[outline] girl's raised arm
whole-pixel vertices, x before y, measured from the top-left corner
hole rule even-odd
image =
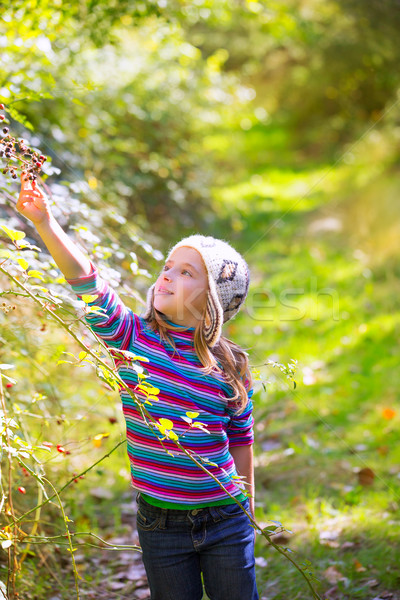
[[[16,207],[21,214],[33,222],[38,232],[50,253],[66,279],[73,279],[88,275],[91,271],[91,266],[89,258],[84,255],[77,246],[64,231],[54,217],[51,211],[48,198],[44,192],[36,183],[36,181],[30,181],[27,176],[21,175],[21,189],[18,201]]]
[[[86,304],[90,307],[95,306],[99,307],[99,312],[90,312],[85,315],[85,319],[94,333],[105,341],[109,347],[125,350],[135,338],[139,329],[139,318],[123,302],[116,291],[99,275],[97,267],[80,250],[63,230],[52,214],[46,194],[37,186],[35,181],[31,182],[22,175],[22,187],[16,207],[21,214],[32,221],[57,265],[62,272],[67,282],[80,299],[84,294],[95,298]]]

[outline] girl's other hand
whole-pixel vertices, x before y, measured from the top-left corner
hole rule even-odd
[[[41,188],[37,185],[35,180],[31,181],[26,174],[21,174],[21,191],[16,206],[17,211],[31,221],[36,225],[41,224],[51,219],[52,215],[50,207],[50,202],[48,197]]]

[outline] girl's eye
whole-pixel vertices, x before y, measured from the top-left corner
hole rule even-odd
[[[183,270],[183,272],[185,272],[190,273],[188,274],[192,277],[191,273],[187,270]],[[164,272],[166,269],[168,269],[168,267],[166,264],[163,269]]]

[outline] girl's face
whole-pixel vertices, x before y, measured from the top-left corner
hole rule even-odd
[[[193,248],[182,246],[174,251],[170,259],[166,261],[156,282],[154,290],[154,307],[165,315],[172,322],[194,328],[201,319],[207,301],[208,283],[208,277],[206,268],[200,253]]]

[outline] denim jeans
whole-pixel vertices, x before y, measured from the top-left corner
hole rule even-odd
[[[195,509],[167,509],[151,505],[143,499],[138,491],[136,496],[137,504],[137,527],[140,545],[142,549],[142,557],[151,593],[151,600],[201,600],[203,596],[202,574],[206,593],[210,600],[260,600],[256,586],[254,548],[254,531],[247,516],[236,503]],[[247,498],[241,504],[249,512],[250,504]]]

